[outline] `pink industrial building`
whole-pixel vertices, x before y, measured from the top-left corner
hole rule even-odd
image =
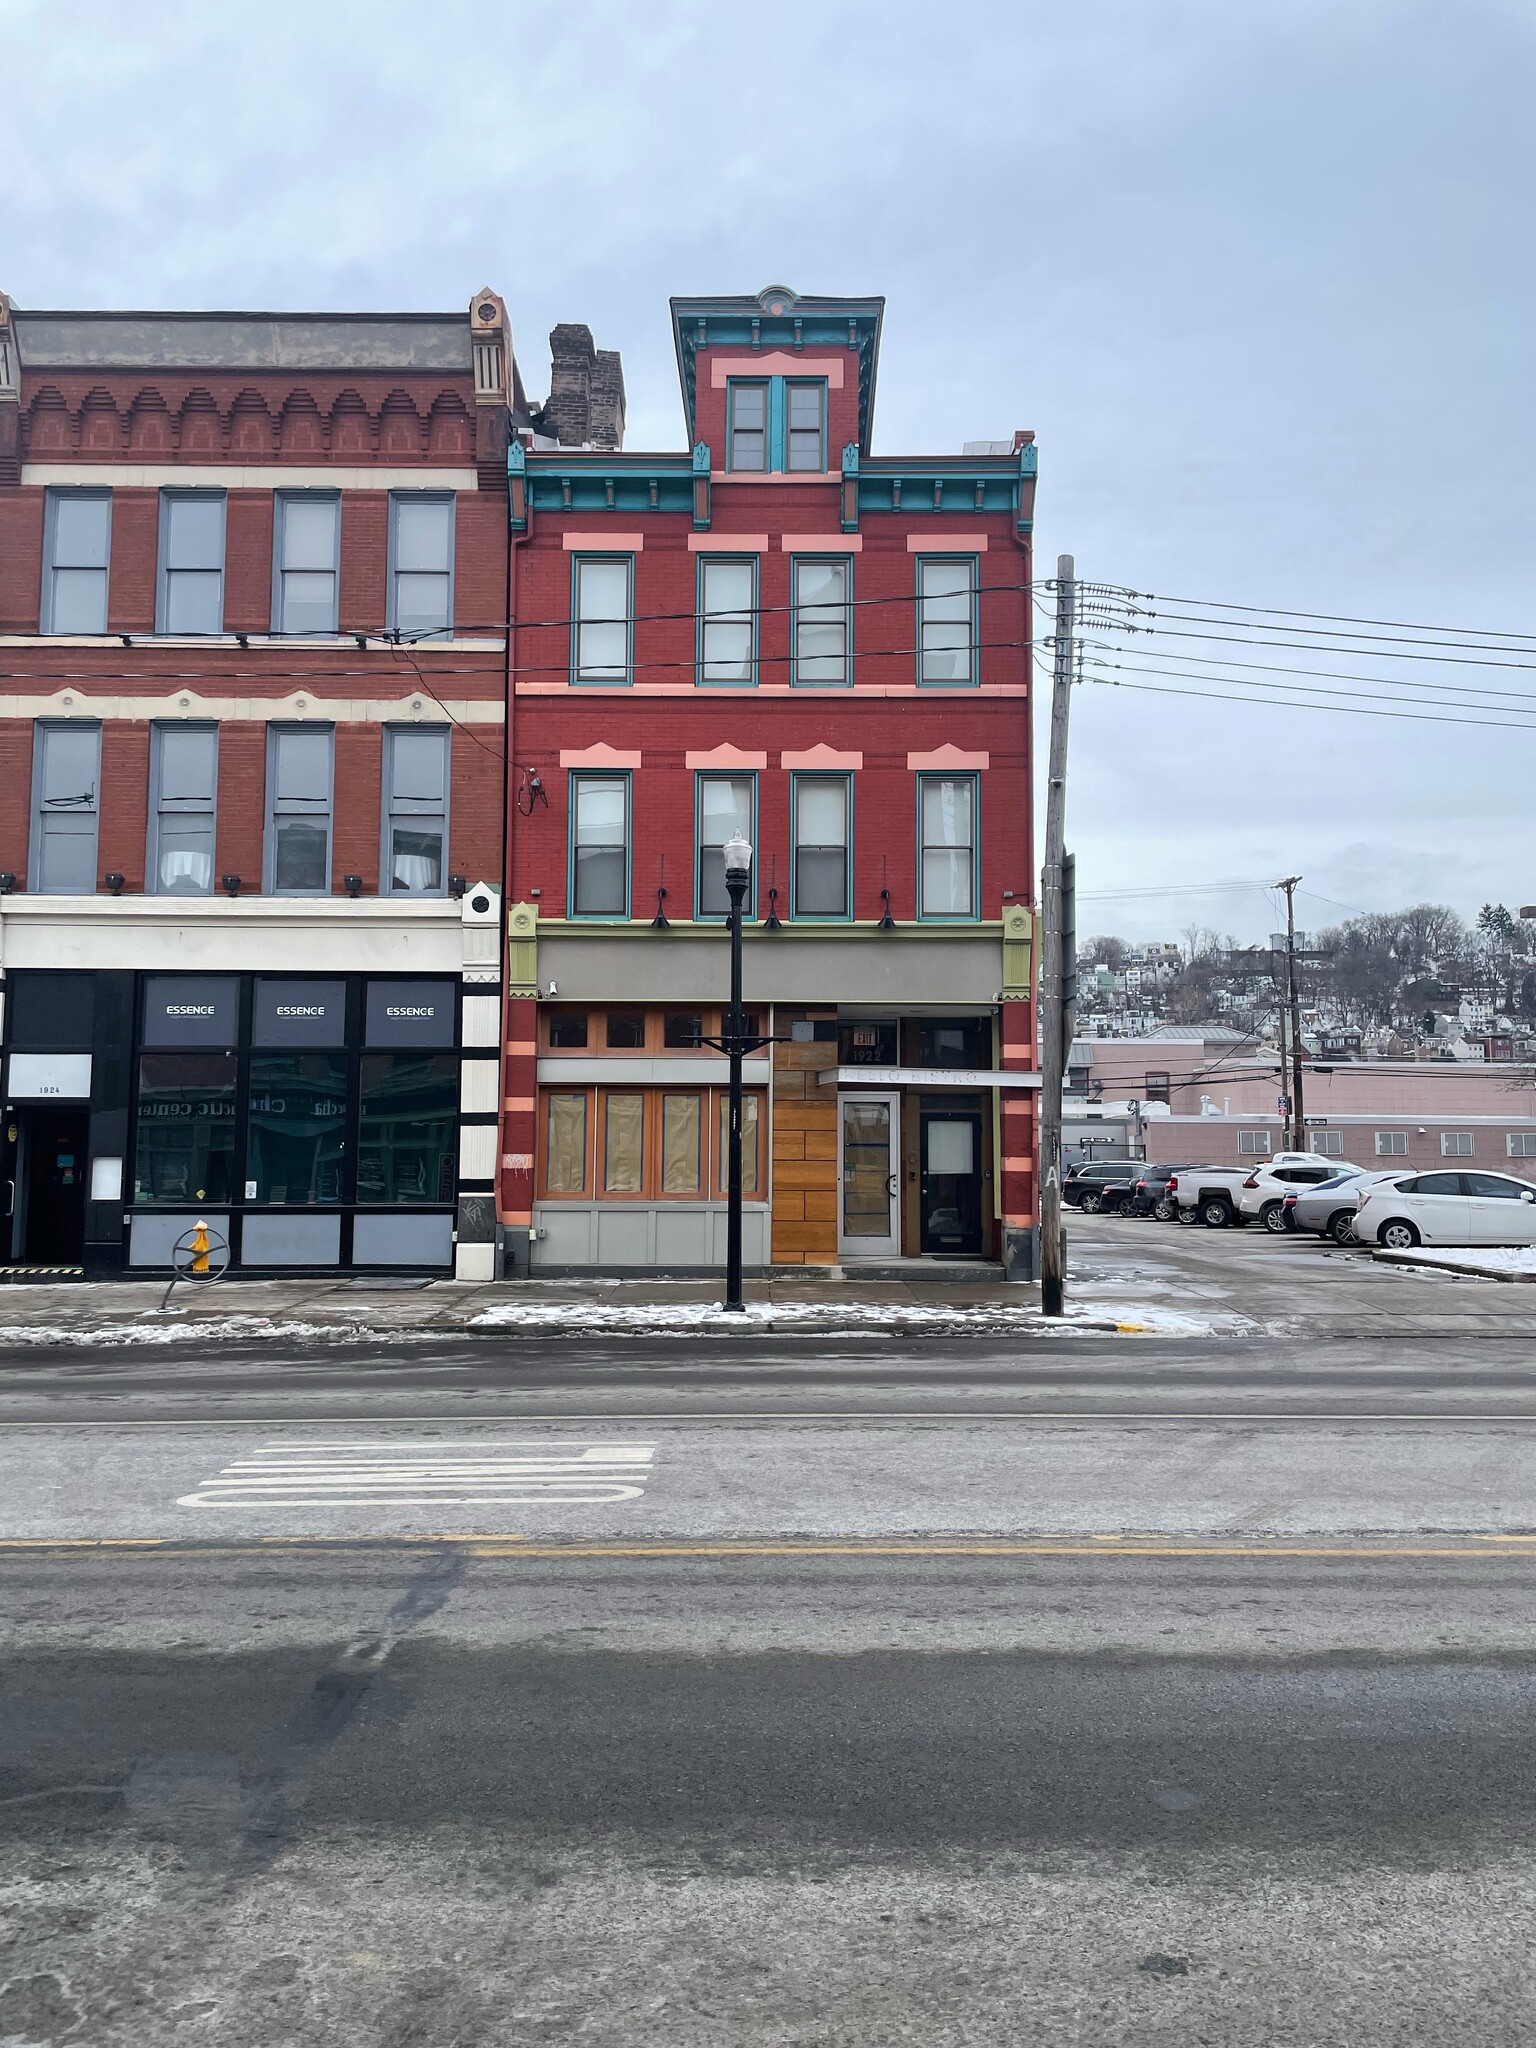
[[[1075,1040],[1071,1053],[1065,1133],[1069,1154],[1107,1156],[1126,1151],[1156,1160],[1238,1165],[1288,1148],[1288,1125],[1280,1100],[1287,1091],[1278,1053],[1233,1030],[1171,1026],[1142,1040]],[[1303,1101],[1310,1149],[1363,1166],[1426,1167],[1454,1157],[1536,1180],[1536,1067],[1511,1063],[1307,1061]]]

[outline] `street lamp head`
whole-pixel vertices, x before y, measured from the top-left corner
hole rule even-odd
[[[728,876],[733,874],[745,876],[750,873],[753,849],[749,841],[737,830],[724,844],[723,851],[725,870]]]

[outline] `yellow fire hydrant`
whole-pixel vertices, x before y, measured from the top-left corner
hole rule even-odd
[[[209,1272],[209,1243],[208,1228],[205,1220],[199,1219],[194,1226],[191,1248],[193,1254],[190,1266],[190,1273],[205,1277]]]

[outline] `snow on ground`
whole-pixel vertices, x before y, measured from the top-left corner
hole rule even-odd
[[[267,1315],[234,1315],[219,1319],[193,1320],[182,1311],[139,1311],[110,1322],[0,1324],[0,1347],[123,1346],[195,1343],[214,1344],[275,1340],[344,1344],[383,1334],[398,1342],[474,1331],[512,1336],[824,1334],[832,1336],[896,1331],[936,1335],[1011,1335],[1042,1338],[1087,1333],[1195,1337],[1259,1334],[1264,1326],[1236,1313],[1191,1314],[1150,1303],[1077,1297],[1063,1320],[1048,1321],[1036,1306],[753,1302],[741,1313],[727,1313],[720,1303],[625,1304],[613,1301],[539,1302],[521,1300],[499,1303],[467,1319],[401,1328],[384,1313],[349,1307],[338,1320],[325,1323]]]
[[[1496,1277],[1536,1277],[1536,1247],[1506,1247],[1474,1246],[1433,1248],[1418,1246],[1410,1252],[1395,1253],[1385,1258],[1378,1252],[1376,1262],[1406,1268],[1427,1266],[1444,1267],[1464,1273],[1481,1273]]]
[[[178,1321],[173,1310],[162,1319],[150,1310],[143,1319],[92,1327],[75,1327],[51,1325],[0,1325],[0,1347],[80,1345],[121,1346],[193,1341],[212,1342],[276,1338],[314,1340],[340,1337],[350,1339],[357,1334],[352,1325],[331,1326],[259,1316],[232,1317],[214,1321]]]
[[[896,1328],[936,1332],[997,1331],[1051,1336],[1069,1329],[1176,1335],[1215,1335],[1245,1318],[1200,1319],[1157,1307],[1078,1303],[1060,1323],[1046,1320],[1037,1307],[978,1306],[934,1306],[918,1304],[749,1303],[742,1312],[727,1312],[721,1303],[646,1304],[509,1302],[497,1304],[470,1319],[470,1328],[528,1332],[565,1330],[619,1334],[722,1332],[753,1330],[857,1332]]]

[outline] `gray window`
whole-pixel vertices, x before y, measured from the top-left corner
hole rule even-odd
[[[334,732],[330,727],[273,726],[269,728],[266,887],[273,894],[330,894]]]
[[[576,773],[571,777],[571,915],[622,917],[628,916],[629,776]]]
[[[794,666],[793,681],[797,684],[846,686],[851,681],[850,650],[850,567],[848,561],[810,558],[794,561],[792,624]]]
[[[1322,1155],[1333,1157],[1341,1157],[1343,1153],[1343,1134],[1339,1132],[1322,1131],[1314,1130],[1309,1133],[1309,1143],[1312,1150]]]
[[[151,729],[151,813],[147,885],[150,892],[206,896],[213,889],[217,743],[217,727],[211,724],[154,724]]]
[[[45,518],[45,554],[40,629],[47,634],[98,634],[106,632],[111,503],[111,492],[60,489],[48,491]]]
[[[1474,1134],[1470,1131],[1442,1131],[1441,1136],[1441,1151],[1443,1157],[1472,1157],[1474,1153]]]
[[[97,887],[97,852],[101,731],[99,725],[80,723],[38,723],[35,736],[32,888],[43,894],[93,894]]]
[[[975,914],[975,819],[976,785],[974,775],[948,776],[934,774],[919,776],[921,842],[920,857],[920,915],[928,916],[968,917]]]
[[[223,593],[225,534],[225,494],[221,491],[176,491],[162,491],[160,521],[160,569],[157,631],[169,634],[217,634],[223,631]]]
[[[975,561],[969,556],[919,558],[918,571],[920,682],[927,684],[970,684],[977,680],[974,647]]]
[[[441,895],[445,889],[450,755],[450,734],[446,728],[388,728],[385,737],[385,805],[383,867],[385,892],[418,895]]]
[[[700,683],[707,685],[750,685],[754,680],[754,592],[756,568],[753,560],[725,559],[705,555],[700,557]]]
[[[1507,1134],[1507,1156],[1514,1158],[1536,1157],[1536,1132],[1515,1132]]]
[[[1271,1148],[1270,1136],[1266,1131],[1239,1131],[1238,1138],[1238,1149],[1240,1156],[1267,1156]]]
[[[455,500],[452,494],[403,493],[391,495],[389,626],[403,635],[451,634],[453,623],[453,567]]]
[[[1377,1156],[1405,1156],[1408,1151],[1408,1135],[1402,1131],[1387,1130],[1375,1132],[1375,1151]]]
[[[790,471],[825,471],[824,443],[825,382],[789,382],[786,387],[787,413],[787,466]]]
[[[628,557],[576,558],[573,569],[573,609],[574,617],[573,678],[576,683],[627,684],[630,680],[630,645],[632,560]]]
[[[728,466],[731,470],[764,471],[767,467],[768,388],[766,382],[742,382],[732,380],[729,385]]]
[[[793,916],[843,918],[849,915],[849,831],[850,785],[847,776],[796,776],[793,785]]]
[[[726,889],[723,850],[727,841],[738,832],[750,842],[753,838],[755,779],[752,775],[699,774],[697,781],[698,847],[697,858],[697,916],[725,916],[729,910],[729,897]],[[744,914],[752,915],[752,894],[750,890],[744,904]]]
[[[338,496],[306,493],[277,495],[275,507],[273,617],[274,633],[328,636],[337,632],[341,505]]]

